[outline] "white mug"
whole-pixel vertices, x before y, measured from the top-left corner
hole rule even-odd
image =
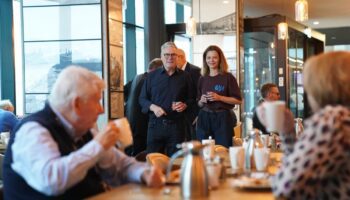
[[[10,136],[10,132],[1,132],[0,137],[1,144],[2,143],[6,145],[8,144]]]
[[[126,147],[131,145],[133,143],[132,132],[128,120],[124,117],[125,118],[121,118],[113,121],[116,125],[118,129],[119,127],[120,134],[119,138],[117,142],[118,147],[122,149],[126,148]]]
[[[255,148],[254,150],[254,154],[255,166],[257,171],[265,171],[267,170],[270,154],[270,149],[266,148]]]
[[[262,134],[261,137],[261,139],[263,143],[264,147],[267,147],[265,148],[269,147],[270,143],[269,145],[270,141],[270,136],[266,134]]]
[[[210,160],[214,158],[215,150],[215,140],[211,139],[206,139],[202,140],[202,142],[203,145],[208,144],[208,146],[204,147],[203,152],[203,156],[204,160]]]
[[[231,164],[232,169],[235,170],[242,170],[244,169],[245,159],[245,152],[243,147],[241,146],[236,146],[232,147],[229,147],[229,152]]]
[[[210,189],[216,189],[219,185],[220,174],[221,170],[221,165],[219,164],[211,163],[206,165],[206,169],[208,174],[209,186]]]
[[[272,132],[277,132],[279,133],[283,131],[284,122],[285,102],[283,101],[274,101],[270,102],[264,102],[266,121],[266,127],[267,131]]]

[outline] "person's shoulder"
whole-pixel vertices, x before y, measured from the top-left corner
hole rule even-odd
[[[1,111],[0,110],[0,115],[2,115],[4,117],[17,117],[13,114],[15,113],[12,113],[12,112],[0,109]]]
[[[324,127],[329,127],[327,128],[338,127],[342,125],[340,124],[346,123],[349,127],[350,125],[350,109],[344,106],[340,105],[328,105],[321,109],[304,122],[306,127],[307,127],[311,126],[312,128],[317,129],[317,127],[323,127],[322,129],[324,129]]]
[[[193,71],[200,71],[201,69],[199,67],[188,62],[188,64],[189,68]]]
[[[230,72],[224,72],[220,74],[223,76],[230,77],[234,77],[234,75]]]
[[[147,73],[145,76],[148,78],[148,77],[152,78],[152,77],[160,75],[164,70],[164,69],[165,68],[161,67],[159,68]]]
[[[221,75],[225,77],[231,81],[235,81],[236,79],[234,75],[230,72],[225,72],[221,74]]]

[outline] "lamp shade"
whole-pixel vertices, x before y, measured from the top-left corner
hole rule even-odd
[[[307,0],[297,0],[295,4],[295,20],[301,22],[308,20],[308,4]]]
[[[282,22],[278,24],[278,39],[280,40],[284,40],[288,38],[288,24],[284,22]]]
[[[190,36],[196,35],[197,33],[196,22],[194,18],[192,17],[190,17],[187,22],[186,25],[186,34]]]

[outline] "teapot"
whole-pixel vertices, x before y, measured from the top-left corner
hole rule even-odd
[[[208,182],[208,175],[206,169],[205,163],[202,156],[202,149],[208,145],[203,145],[198,141],[192,141],[188,142],[183,142],[180,146],[182,149],[176,152],[171,158],[170,163],[168,166],[166,176],[168,179],[174,160],[182,155],[184,158],[181,165],[181,175],[180,182],[181,194],[183,198],[197,198],[206,197],[209,195]]]

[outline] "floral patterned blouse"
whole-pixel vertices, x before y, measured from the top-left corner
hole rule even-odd
[[[281,167],[278,173],[271,179],[272,188],[274,195],[278,198],[280,197],[288,199],[350,199],[350,109],[343,106],[327,106],[305,121],[305,128],[303,133],[296,143],[292,135],[282,138],[285,149],[285,156]]]

